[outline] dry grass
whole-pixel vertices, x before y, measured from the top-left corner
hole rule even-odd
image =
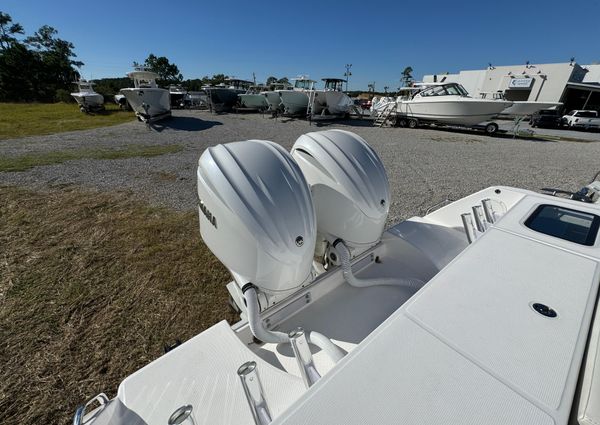
[[[81,130],[114,125],[135,120],[134,112],[120,110],[116,104],[105,104],[106,110],[92,114],[85,114],[79,111],[79,107],[74,103],[56,103],[52,104],[32,103],[0,103],[0,140],[12,138],[18,138],[27,136],[51,134],[68,131]]]
[[[37,166],[49,165],[61,163],[71,160],[84,159],[119,159],[137,157],[152,157],[181,151],[183,147],[179,145],[149,146],[144,145],[127,145],[117,149],[97,148],[84,148],[61,151],[54,151],[42,153],[35,153],[11,157],[6,157],[0,158],[0,172],[7,172],[24,171]]]
[[[200,240],[196,215],[148,207],[132,201],[124,194],[90,193],[71,188],[42,193],[11,187],[0,187],[0,353],[0,423],[70,423],[75,406],[103,390],[113,397],[119,382],[126,376],[162,354],[164,345],[178,338],[185,340],[224,318],[236,319],[227,307],[225,283],[230,279],[228,273]]]

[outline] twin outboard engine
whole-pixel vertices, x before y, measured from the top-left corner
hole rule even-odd
[[[359,135],[339,129],[310,133],[300,136],[292,148],[292,155],[300,167],[311,189],[316,212],[318,235],[316,257],[321,257],[330,245],[340,238],[357,255],[378,243],[383,232],[389,210],[390,197],[388,179],[382,162],[373,149]]]
[[[237,295],[233,294],[238,305],[244,310],[242,290],[251,282],[264,301],[262,306],[271,305],[286,297],[331,265],[340,265],[349,269],[350,259],[366,251],[379,242],[383,232],[389,210],[389,185],[383,164],[373,149],[358,135],[341,129],[310,133],[300,136],[292,148],[291,155],[278,145],[268,141],[252,140],[230,143],[209,148],[201,156],[197,173],[198,183],[200,230],[205,243],[230,271],[236,282]],[[348,282],[357,286],[364,286],[348,274]]]
[[[292,334],[266,329],[260,315],[261,311],[297,290],[300,286],[312,279],[312,262],[316,238],[316,223],[314,207],[309,187],[300,169],[289,153],[275,143],[257,140],[247,140],[208,148],[201,156],[197,172],[198,184],[200,231],[207,246],[231,272],[237,284],[238,296],[238,306],[243,309],[253,336],[266,343],[289,344],[298,352],[298,338],[318,346],[336,363],[347,353],[319,332],[297,329]],[[311,365],[310,352],[297,355],[298,362],[306,373],[308,386],[313,384],[320,376]]]
[[[303,135],[295,143],[291,155],[275,143],[257,140],[230,143],[209,148],[201,155],[197,172],[200,228],[202,237],[208,247],[230,271],[236,281],[228,287],[256,339],[266,343],[291,344],[306,385],[311,386],[320,376],[312,361],[308,344],[318,345],[335,363],[347,353],[323,334],[298,328],[288,333],[267,329],[261,317],[261,311],[296,292],[332,263],[341,265],[345,280],[352,286],[399,285],[418,289],[424,283],[416,279],[360,279],[354,276],[351,265],[351,258],[369,249],[380,241],[389,209],[389,185],[383,165],[377,155],[361,137],[347,131],[331,130]]]

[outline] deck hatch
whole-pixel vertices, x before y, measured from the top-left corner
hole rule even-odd
[[[545,204],[538,206],[525,222],[525,226],[535,231],[551,236],[586,246],[593,246],[595,242],[600,224],[600,217],[589,213],[558,206]]]

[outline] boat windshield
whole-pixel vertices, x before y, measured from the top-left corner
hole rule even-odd
[[[136,84],[135,83],[136,88],[153,88],[157,87],[155,81],[150,79],[141,79],[141,78],[135,80]]]
[[[325,90],[334,91],[343,91],[343,80],[340,80],[332,79],[330,80],[325,80]]]
[[[452,95],[467,96],[468,92],[459,84],[447,84],[445,85],[433,86],[426,89],[420,92],[420,96],[424,97],[429,96],[447,96]]]
[[[311,80],[300,79],[295,81],[294,87],[298,89],[312,89],[313,81]]]

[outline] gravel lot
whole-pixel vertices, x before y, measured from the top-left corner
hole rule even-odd
[[[24,172],[0,172],[0,184],[19,185],[38,189],[69,184],[100,190],[127,190],[132,196],[181,211],[195,208],[195,165],[204,148],[215,144],[255,138],[274,141],[289,149],[300,134],[321,129],[340,128],[355,132],[365,138],[377,151],[385,163],[392,191],[391,223],[410,216],[423,214],[427,208],[447,198],[455,199],[491,185],[511,185],[535,190],[544,186],[577,189],[588,181],[600,168],[600,133],[585,142],[532,141],[500,137],[488,137],[474,132],[454,132],[432,129],[374,128],[369,122],[356,120],[315,124],[301,120],[281,119],[275,120],[259,114],[233,114],[215,115],[199,111],[174,111],[174,117],[149,128],[137,121],[113,127],[0,142],[0,155],[9,156],[85,147],[117,147],[130,144],[159,145],[179,144],[185,148],[178,153],[149,158],[136,158],[112,160],[76,160],[57,165],[37,167]]]

